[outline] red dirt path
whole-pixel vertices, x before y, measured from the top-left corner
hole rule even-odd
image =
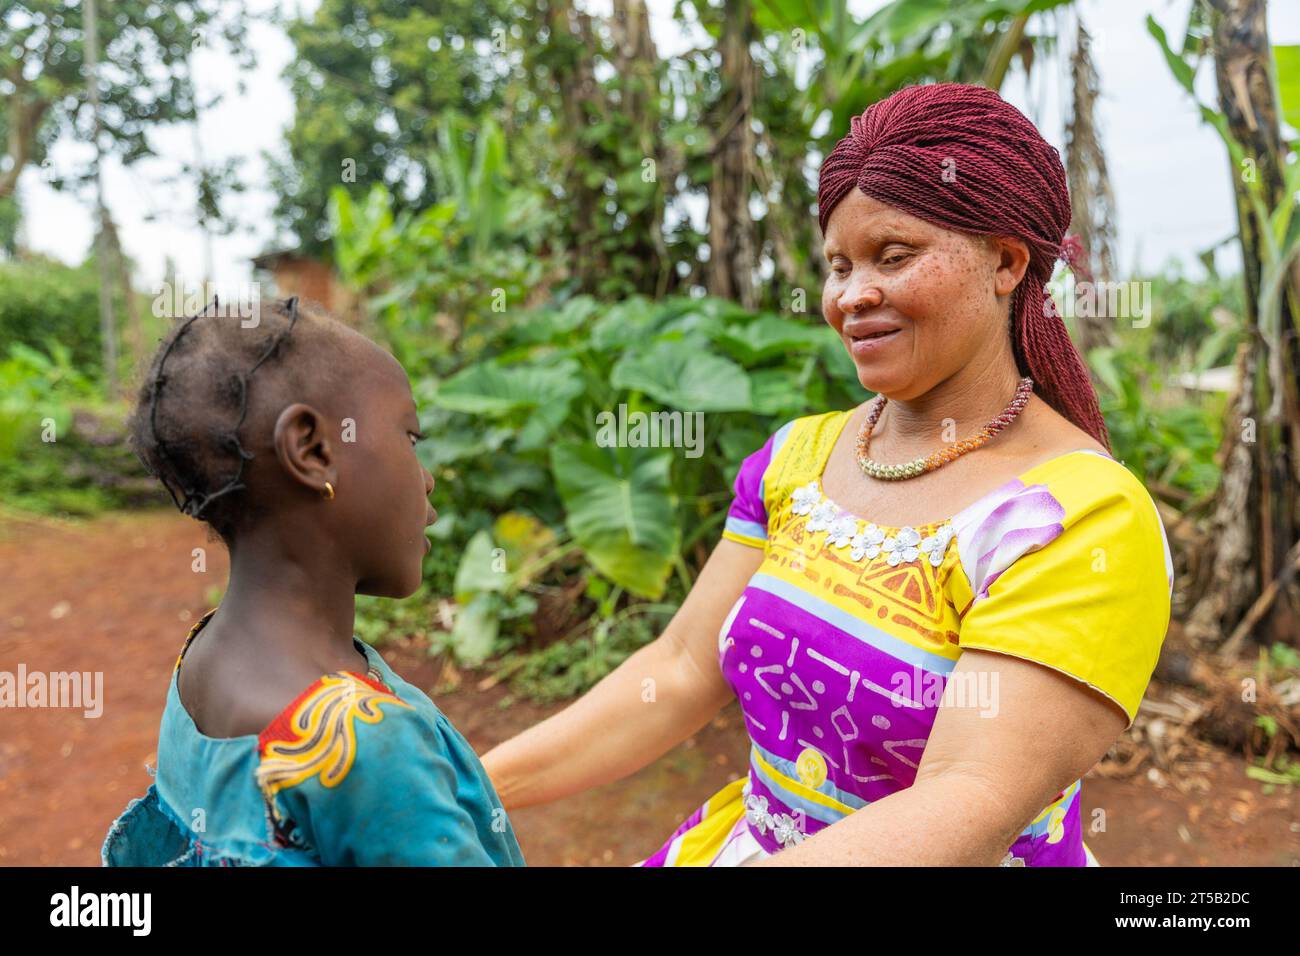
[[[154,761],[158,727],[170,671],[190,624],[207,608],[206,594],[225,583],[225,551],[195,523],[172,513],[146,513],[69,523],[9,517],[0,523],[0,671],[96,671],[104,672],[104,709],[101,717],[87,720],[79,710],[0,709],[0,865],[97,865],[102,838],[113,818],[151,782],[144,765]],[[1245,777],[1242,759],[1224,753],[1209,774],[1209,793],[1182,794],[1172,787],[1158,788],[1144,778],[1119,782],[1091,774],[1084,783],[1084,824],[1097,806],[1106,809],[1107,831],[1086,838],[1103,865],[1300,865],[1300,820],[1295,789],[1279,788],[1266,795],[1261,784]],[[743,771],[747,750],[738,710],[732,705],[698,735],[629,779],[565,801],[512,813],[528,862],[542,865],[625,865],[651,853],[702,800]],[[504,688],[476,692],[474,675],[468,673],[460,689],[436,701],[480,753],[559,708],[516,702],[503,708]],[[408,681],[426,687],[435,679],[436,665],[420,648],[399,640],[381,648],[387,659]],[[207,549],[207,572],[194,573],[192,548]]]

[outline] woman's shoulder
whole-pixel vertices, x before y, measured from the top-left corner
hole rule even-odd
[[[955,523],[958,564],[948,581],[959,624],[962,649],[994,650],[1040,662],[1100,690],[1123,708],[1131,724],[1156,661],[1170,619],[1173,567],[1167,536],[1153,500],[1140,479],[1123,462],[1090,447],[1062,452],[1031,468],[996,493],[959,515]]]
[[[1026,411],[1032,413],[1020,441],[1021,451],[1009,460],[1015,464],[1016,477],[991,496],[1002,513],[1021,510],[1021,518],[1031,518],[1033,513],[1021,509],[1003,507],[1000,498],[1013,497],[1021,506],[1035,500],[1041,504],[1051,499],[1061,510],[1060,523],[1064,528],[1108,505],[1138,512],[1151,531],[1159,521],[1154,501],[1140,479],[1102,443],[1035,396]],[[963,524],[969,524],[972,514],[962,512]],[[973,506],[968,512],[978,513],[986,509]]]
[[[788,420],[771,432],[765,442],[742,461],[736,471],[733,487],[735,494],[724,535],[742,543],[758,546],[765,539],[768,513],[779,500],[820,473],[820,467],[852,410],[827,412]]]
[[[1061,568],[1090,567],[1110,553],[1153,573],[1158,570],[1168,593],[1172,591],[1173,565],[1167,535],[1152,496],[1138,477],[1123,462],[1097,448],[1083,447],[1058,452],[1035,464],[991,494],[958,513],[952,521],[960,561],[974,600],[988,595],[991,584],[1027,556],[1051,548],[1051,562]]]
[[[834,444],[841,430],[855,409],[848,409],[798,417],[784,422],[771,433],[765,443],[746,460],[746,467],[772,470],[793,475],[804,470],[813,469],[817,470]]]

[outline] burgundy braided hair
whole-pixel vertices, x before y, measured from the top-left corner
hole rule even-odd
[[[1026,243],[1031,253],[1027,273],[1013,295],[1011,329],[1013,352],[1020,374],[1032,376],[1035,390],[1050,406],[1110,450],[1109,437],[1087,369],[1045,287],[1059,256],[1086,277],[1084,252],[1076,236],[1063,237],[1072,217],[1066,179],[1059,155],[1021,112],[988,88],[954,82],[905,87],[851,119],[850,133],[839,141],[821,165],[818,193],[819,221],[824,234],[832,209],[855,186],[867,195],[942,228],[974,234],[1016,236]]]

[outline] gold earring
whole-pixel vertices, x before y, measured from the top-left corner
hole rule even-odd
[[[335,492],[331,482],[327,481],[325,483],[325,490],[322,494],[322,497],[326,500],[332,500],[335,496]]]

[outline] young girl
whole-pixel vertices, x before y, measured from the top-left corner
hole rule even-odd
[[[420,426],[408,379],[398,362],[366,338],[329,318],[302,310],[293,298],[258,310],[253,319],[204,314],[181,321],[162,344],[144,384],[130,425],[136,452],[185,513],[208,523],[230,550],[230,577],[225,599],[193,626],[173,670],[161,723],[155,782],[112,826],[101,853],[105,865],[523,865],[522,853],[492,784],[470,746],[424,693],[395,674],[378,653],[353,636],[355,594],[408,597],[421,582],[433,478],[415,456]]]

